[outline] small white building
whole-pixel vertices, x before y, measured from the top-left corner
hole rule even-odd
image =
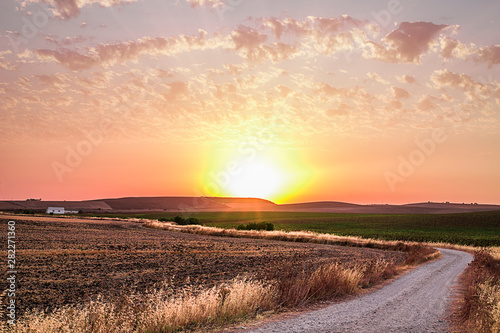
[[[64,207],[48,207],[46,211],[47,214],[65,214],[65,210]]]

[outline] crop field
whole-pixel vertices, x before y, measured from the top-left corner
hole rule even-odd
[[[316,244],[294,243],[254,239],[212,237],[145,228],[141,223],[109,220],[67,220],[51,217],[23,217],[16,218],[16,255],[18,278],[17,298],[19,314],[34,308],[51,310],[66,305],[87,302],[99,294],[111,298],[133,292],[142,293],[159,286],[164,288],[166,283],[173,291],[179,291],[188,286],[209,286],[241,276],[251,276],[264,279],[286,266],[299,270],[312,269],[326,263],[344,263],[348,265],[368,263],[374,259],[397,263],[404,261],[405,253],[362,248],[354,248]],[[2,218],[0,223],[6,227],[8,219]],[[7,282],[3,281],[0,287],[5,290]]]
[[[395,240],[429,242],[445,242],[454,244],[480,246],[500,246],[500,211],[447,214],[423,214],[401,215],[393,214],[387,215],[353,214],[285,212],[213,212],[189,213],[189,217],[199,218],[205,225],[226,228],[235,228],[240,224],[245,224],[253,222],[272,222],[277,230],[295,231],[304,230],[350,236],[357,236],[387,240]],[[125,215],[114,215],[123,217],[128,216],[148,218],[152,219],[169,218],[183,214],[177,213],[149,213],[145,214]]]

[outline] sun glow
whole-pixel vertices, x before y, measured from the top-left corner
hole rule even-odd
[[[238,171],[233,175],[228,183],[227,189],[230,195],[241,197],[256,197],[260,198],[271,199],[277,195],[283,190],[283,186],[285,182],[285,174],[269,161],[259,160],[247,162],[241,165]]]
[[[213,147],[212,151],[207,151],[205,170],[200,176],[197,192],[201,195],[206,196],[239,197],[250,197],[270,200],[276,203],[283,203],[288,201],[299,193],[301,193],[310,180],[312,175],[304,159],[296,150],[255,144],[243,144],[236,147],[219,145]]]

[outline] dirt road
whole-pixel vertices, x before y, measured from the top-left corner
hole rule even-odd
[[[440,249],[443,258],[420,267],[403,276],[392,283],[377,291],[347,302],[339,303],[317,311],[307,313],[284,321],[274,322],[253,330],[251,332],[357,332],[447,332],[446,311],[452,292],[452,287],[456,282],[458,277],[474,257],[470,254],[454,250]]]

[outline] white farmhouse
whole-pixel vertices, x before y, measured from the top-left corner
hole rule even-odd
[[[46,211],[47,214],[65,214],[65,210],[64,207],[48,207]]]

